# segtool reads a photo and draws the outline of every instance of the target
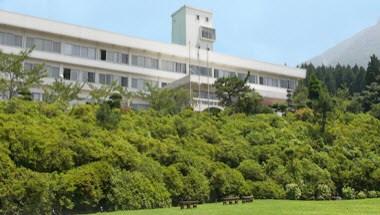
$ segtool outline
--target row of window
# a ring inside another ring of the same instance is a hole
[[[96,49],[94,48],[77,45],[67,43],[63,43],[63,54],[65,55],[78,57],[90,59],[96,59]]]
[[[61,53],[61,43],[59,42],[54,41],[50,40],[37,38],[27,37],[26,43],[26,47],[29,48],[35,47],[35,50],[50,52],[55,53]]]
[[[80,57],[90,59],[96,59],[96,49],[94,48],[77,45],[66,43],[61,44],[60,42],[44,39],[32,37],[26,37],[26,47],[30,48],[34,46],[36,50],[57,53],[61,53],[61,47],[63,48],[62,53],[65,55]],[[186,64],[172,61],[162,60],[159,66],[159,59],[144,56],[132,55],[131,64],[135,66],[152,69],[160,69],[165,71],[186,74]],[[129,55],[122,53],[104,50],[100,50],[100,60],[122,64],[129,64]],[[269,86],[294,89],[296,86],[296,80],[279,79],[268,77],[260,77],[259,84]],[[17,35],[10,33],[0,32],[0,44],[11,46],[22,47],[22,36]],[[214,69],[214,76],[216,78],[229,77],[236,76],[242,79],[246,78],[246,74],[217,69]],[[191,74],[212,77],[212,69],[205,67],[193,65],[190,65],[190,70]],[[59,68],[51,67],[47,67],[49,77],[54,78],[59,78]],[[70,71],[70,76],[68,71],[66,71],[66,77],[71,77],[66,80],[77,80],[78,78],[77,71]],[[257,75],[251,75],[248,80],[249,83],[258,84]],[[94,79],[90,73],[89,77],[85,78],[88,82],[94,81]],[[110,83],[109,79],[101,79],[105,84]]]
[[[214,69],[214,77],[217,78],[224,78],[233,77],[237,77],[242,80],[244,80],[246,78],[247,74],[242,73],[238,73],[224,70],[216,69]],[[257,82],[257,76],[255,75],[250,74],[250,76],[248,78],[248,83],[256,84]]]
[[[146,68],[153,69],[158,69],[159,67],[158,68],[159,62],[158,64],[158,59],[144,56],[132,55],[132,65],[135,66]]]
[[[203,67],[202,66],[190,65],[190,70],[191,74],[196,75],[204,76],[208,77],[206,76],[212,77],[212,72],[211,68]]]
[[[2,32],[0,32],[0,44],[15,47],[22,47],[22,37],[14,34]]]
[[[161,66],[161,70],[172,72],[181,73],[186,74],[186,64],[184,63],[179,63],[171,61],[162,60],[161,63],[160,68]]]
[[[66,67],[64,67],[62,77],[64,80],[77,81],[81,81],[89,83],[97,83],[107,85],[113,84],[111,82],[115,82],[126,88],[129,87],[129,78],[124,76],[118,76],[110,74],[98,73],[87,71],[83,71]],[[139,90],[145,90],[148,83],[153,85],[158,86],[158,81],[152,81],[139,78],[131,78],[131,88]],[[47,77],[56,79],[60,78],[60,68],[56,66],[46,65],[45,67],[47,71]],[[30,63],[26,62],[23,67],[27,70],[31,70],[34,68],[35,64]],[[168,84],[166,82],[162,82],[160,87],[164,87]],[[98,78],[96,81],[96,74]]]
[[[262,85],[274,87],[287,88],[291,89],[295,89],[297,84],[297,81],[293,80],[285,79],[280,79],[269,77],[260,77],[259,82]]]

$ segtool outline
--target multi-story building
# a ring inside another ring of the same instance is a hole
[[[115,81],[130,91],[143,91],[147,83],[153,83],[160,87],[186,87],[191,95],[194,108],[198,110],[218,106],[218,101],[213,91],[212,85],[217,78],[232,76],[243,78],[250,72],[248,84],[261,94],[267,102],[286,101],[287,89],[295,89],[298,80],[305,78],[305,70],[224,55],[213,51],[213,44],[216,38],[216,32],[213,26],[213,17],[211,12],[193,8],[188,6],[184,6],[172,15],[172,43],[169,44],[131,37],[104,31],[3,11],[0,11],[0,49],[6,53],[17,53],[23,49],[35,46],[35,48],[25,66],[29,68],[38,63],[45,63],[48,75],[44,80],[44,84],[50,84],[56,79],[61,78],[68,82],[86,82],[80,96],[85,100],[90,99],[89,93],[91,89],[89,85],[98,86],[110,84]],[[32,89],[33,99],[41,100],[44,92],[40,89]],[[132,103],[132,107],[137,108],[148,105],[143,101],[136,99]]]

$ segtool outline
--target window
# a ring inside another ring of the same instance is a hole
[[[129,55],[127,54],[122,54],[121,57],[121,61],[122,59],[121,63],[124,64],[129,64]]]
[[[99,83],[102,84],[111,85],[112,81],[112,75],[108,74],[99,74]]]
[[[199,20],[200,20],[200,15],[196,15],[196,19]]]
[[[154,69],[158,69],[158,59],[153,58],[149,57],[141,56],[132,55],[132,65],[135,66],[147,68]]]
[[[115,52],[107,51],[106,56],[106,61],[109,62],[117,63],[121,63],[121,57],[119,53]]]
[[[49,52],[56,53],[61,53],[61,43],[59,42],[44,39],[27,37],[26,46],[28,48],[32,48],[34,45],[36,50]]]
[[[0,44],[10,46],[18,47],[22,47],[22,36],[17,35],[10,33],[8,33],[0,32]]]
[[[167,86],[169,84],[165,82],[161,82],[161,88],[163,88]]]
[[[93,72],[88,72],[88,77],[87,82],[91,83],[95,83],[95,73]]]
[[[128,86],[128,77],[121,77],[121,86],[125,87],[126,89]]]
[[[67,68],[64,68],[63,73],[63,78],[66,80],[70,80],[71,74],[71,69]]]
[[[59,67],[51,66],[47,65],[49,66],[46,66],[47,73],[47,77],[57,79],[61,78],[60,77],[60,69]]]
[[[106,57],[107,53],[106,50],[100,50],[100,59],[104,61],[106,61]]]
[[[34,93],[33,91],[32,96],[32,100],[35,101],[42,101],[42,97],[43,97],[41,93]]]
[[[132,78],[132,85],[131,87],[138,90],[144,90],[146,89],[146,85],[148,84],[152,84],[154,86],[158,86],[158,82],[151,81],[142,79]]]
[[[295,89],[296,85],[296,81],[294,80],[285,79],[281,79],[269,77],[260,77],[260,84],[263,85],[275,87],[286,88]]]
[[[217,78],[222,78],[227,77],[225,78],[232,77],[236,77],[236,73],[231,71],[222,70],[218,69],[215,69],[214,72],[214,77]]]
[[[63,43],[63,54],[71,56],[73,56],[90,59],[95,59],[95,48],[91,48],[77,45],[65,43]]]
[[[256,84],[257,82],[257,76],[255,75],[250,74],[250,75],[247,81],[249,83]],[[246,78],[247,74],[248,73],[238,73],[238,78],[242,80],[244,80]]]
[[[186,74],[186,64],[163,60],[160,65],[161,69],[161,70],[173,72],[182,73]]]
[[[206,22],[209,22],[209,17],[206,17],[205,21],[206,19]]]
[[[24,65],[24,70],[30,71],[31,70],[34,68],[34,64],[25,62]]]
[[[95,83],[95,73],[93,72],[82,72],[82,81],[90,83]]]
[[[209,40],[214,41],[216,38],[215,33],[215,29],[211,28],[203,27],[201,27],[201,39],[205,40]]]
[[[210,76],[210,77],[212,76],[211,71],[211,69],[209,68],[198,66],[191,65],[190,68],[191,74],[205,76]]]

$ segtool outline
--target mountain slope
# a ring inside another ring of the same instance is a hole
[[[365,29],[352,37],[340,43],[334,47],[329,49],[320,55],[308,61],[316,65],[335,65],[339,63],[345,65],[352,65],[357,64],[366,67],[370,57],[373,53],[380,57],[380,22],[375,25]]]

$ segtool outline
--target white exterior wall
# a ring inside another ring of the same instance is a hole
[[[297,80],[305,78],[306,73],[304,70],[252,60],[243,59],[225,55],[191,46],[185,45],[168,44],[134,38],[108,32],[32,17],[8,12],[0,10],[0,32],[8,32],[23,36],[23,48],[6,46],[0,44],[0,49],[6,53],[17,53],[26,47],[26,36],[31,36],[67,43],[96,48],[96,59],[88,59],[77,57],[69,56],[62,54],[62,46],[60,54],[34,50],[31,56],[31,61],[36,62],[46,62],[47,64],[58,65],[63,73],[63,67],[68,67],[82,70],[128,77],[128,86],[131,87],[131,82],[132,78],[144,79],[150,81],[170,83],[183,78],[187,75],[186,74],[164,71],[160,69],[149,69],[131,65],[132,59],[132,55],[140,55],[159,59],[159,66],[162,60],[167,60],[187,64],[187,74],[189,73],[189,65],[197,65],[237,72],[246,73],[250,71],[252,75],[263,76],[284,77]],[[194,27],[197,31],[186,32],[185,35],[195,41],[199,39],[199,26],[212,27],[212,17],[209,12],[185,7],[174,15],[181,19],[185,19],[189,30]],[[129,65],[102,61],[100,59],[100,49],[122,53],[129,54]],[[252,85],[265,97],[286,99],[286,89],[259,85]],[[184,36],[180,34],[178,38],[172,38],[180,43]],[[211,85],[215,79],[210,77],[209,82]],[[195,17],[199,12],[200,17],[199,22]],[[210,14],[208,23],[204,18]],[[89,87],[85,87],[83,91],[88,91]],[[192,79],[194,78],[198,80],[197,76],[192,75]],[[177,29],[183,30],[180,25]],[[173,29],[175,24],[179,23],[173,23]]]

